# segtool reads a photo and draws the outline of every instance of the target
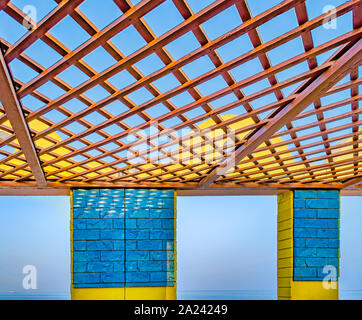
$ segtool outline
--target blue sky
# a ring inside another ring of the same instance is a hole
[[[276,293],[276,255],[277,205],[275,196],[221,196],[217,197],[178,197],[177,232],[177,284],[179,290],[268,290]],[[0,220],[0,254],[1,258],[0,271],[0,295],[4,295],[10,290],[33,295],[47,294],[69,296],[70,280],[70,237],[69,228],[70,210],[68,197],[12,197],[1,197]],[[360,211],[362,204],[362,197],[342,197],[341,206],[341,267],[340,290],[362,290],[362,252],[361,248],[362,238],[361,228],[362,218]],[[22,268],[26,265],[35,265],[38,271],[38,290],[22,290]]]

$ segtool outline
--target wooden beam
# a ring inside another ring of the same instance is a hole
[[[209,188],[207,189],[182,190],[177,190],[177,196],[185,197],[204,196],[228,196],[263,195],[277,195],[286,191],[287,190],[268,188],[236,188],[232,189],[214,188],[211,189]]]
[[[362,176],[358,176],[353,178],[348,180],[348,181],[343,184],[343,189],[348,188],[346,187],[350,188],[353,187],[362,183]]]
[[[206,51],[214,50],[255,27],[259,26],[264,21],[272,17],[272,12],[267,16],[265,12],[260,18],[255,18],[251,22],[245,23],[223,36],[221,36],[178,60],[166,66],[160,70],[132,84],[112,95],[98,102],[89,108],[78,113],[68,119],[67,122],[74,121],[78,118],[84,116],[113,102],[119,98],[127,95],[168,74],[171,70],[179,68],[203,56]],[[319,26],[323,20],[320,16],[307,24],[299,27],[267,43],[252,51],[242,55],[236,59],[224,64],[218,68],[188,82],[182,86],[178,87],[163,95],[139,106],[124,114],[117,121],[125,117],[130,117],[138,112],[158,104],[161,99],[165,100],[182,93],[187,87],[191,87],[206,82],[219,74],[222,70],[228,71],[243,63],[253,59],[264,51],[268,51],[295,38],[306,29]],[[132,56],[132,59],[128,57],[113,66],[106,72],[93,77],[76,88],[56,99],[47,105],[34,112],[29,115],[29,120],[37,117],[65,103],[75,97],[80,93],[84,92],[103,79],[113,76],[129,65],[139,61],[142,56],[152,48],[155,52],[163,42],[160,40],[155,40],[150,48],[146,46],[140,50],[139,56],[135,52]],[[329,49],[329,44],[334,41],[330,41],[319,47],[327,52]],[[23,91],[26,87],[22,87],[19,91],[19,98],[32,91]],[[302,60],[295,61],[296,64],[305,60],[299,54],[297,56],[284,64],[301,58]],[[351,4],[347,4],[337,13],[341,13],[348,9]],[[189,24],[191,20],[184,23],[186,29],[185,33],[190,28]],[[171,32],[166,43],[166,44],[173,39]],[[239,89],[238,87],[228,88],[228,91]],[[350,34],[351,37],[361,36],[357,34]],[[320,54],[313,51],[308,53]],[[48,130],[56,130],[54,127]],[[345,39],[346,35],[339,40]],[[324,45],[328,47],[323,49]]]
[[[38,39],[42,37],[43,35],[60,21],[74,10],[77,6],[81,4],[84,0],[69,0],[67,1],[63,1],[40,22],[38,26],[37,26],[15,43],[13,47],[5,54],[5,61],[8,63],[18,56],[22,52],[32,44]]]
[[[277,195],[288,190],[285,189],[279,189],[257,188],[236,188],[232,189],[212,188],[213,189],[208,188],[208,189],[183,190],[177,190],[177,196],[185,197],[194,196],[263,196]],[[362,196],[362,188],[358,189],[344,189],[340,190],[340,196]]]
[[[20,98],[30,93],[43,84],[66,69],[71,65],[75,63],[99,47],[105,44],[110,39],[128,27],[144,15],[152,10],[165,1],[166,0],[143,0],[126,13],[121,16],[113,22],[93,36],[88,40],[66,56],[50,67],[44,72],[25,84],[18,92]],[[150,53],[143,55],[143,58],[147,56]],[[102,71],[101,75],[105,75]],[[91,88],[90,86],[87,90]]]
[[[0,0],[0,10],[3,10],[7,5],[10,0]]]
[[[20,103],[17,98],[13,85],[11,76],[8,70],[2,53],[0,53],[0,99],[4,108],[7,117],[10,122],[16,136],[30,168],[39,187],[43,187],[46,186],[46,182],[45,177],[30,134],[29,129],[25,120]]]
[[[268,196],[277,195],[286,191],[285,189],[256,188],[235,188],[233,189],[214,188],[210,189],[204,189],[182,190],[177,190],[177,196],[185,197],[200,196]],[[69,196],[71,188],[48,188],[26,187],[10,187],[8,188],[0,188],[0,196]],[[340,192],[341,196],[362,196],[362,188],[358,188],[354,189],[342,189]]]
[[[142,183],[134,182],[123,182],[112,184],[97,181],[92,183],[90,183],[79,181],[75,181],[64,183],[49,181],[48,180],[46,188],[156,188],[163,189],[168,188],[180,190],[194,190],[198,189],[198,182],[169,182],[165,183],[149,182]],[[341,189],[343,185],[342,183],[270,183],[257,183],[253,182],[249,183],[218,183],[206,189],[220,189],[250,188],[258,188],[281,189],[285,190],[292,189]],[[45,187],[39,187],[36,182],[26,181],[22,182],[6,181],[0,181],[0,188],[21,188],[26,187],[39,188],[43,189]]]
[[[362,196],[362,188],[356,188],[354,189],[344,189],[340,190],[340,195],[343,196]]]
[[[85,136],[125,119],[159,103],[166,99],[177,95],[183,92],[176,88],[165,94],[163,94],[141,105],[126,111],[117,116],[113,117],[78,134],[61,141],[46,148],[41,151],[41,155],[47,153],[53,150],[66,145]],[[203,104],[225,96],[235,90],[254,82],[249,79],[241,81],[231,88],[228,87],[201,99],[186,105],[171,112],[162,115],[152,120],[160,123],[170,118],[192,110]],[[60,127],[68,125],[69,118],[73,120],[79,119],[80,115],[84,116],[97,108],[105,107],[111,100],[107,100],[118,96],[121,89],[116,95],[112,95],[104,99],[109,101],[107,103],[99,102],[90,107],[83,110],[75,116],[71,116],[54,126],[49,128],[38,134],[37,134],[35,139],[40,138],[47,134],[56,130]],[[66,157],[75,156],[81,152],[85,152],[89,149],[92,149],[115,140],[125,137],[131,132],[147,129],[150,123],[146,122],[127,131],[123,131],[107,139],[78,150],[77,152]],[[264,93],[259,92],[248,97],[245,97],[239,101],[235,102],[239,105],[242,103],[249,102],[253,99],[261,97]],[[324,50],[326,45],[330,49],[329,42],[322,45],[324,49],[319,51],[319,47],[312,51],[318,52],[324,51]],[[164,135],[167,133],[176,129],[175,127],[164,131],[159,135]],[[29,115],[29,120],[35,118],[36,111]],[[60,159],[53,159],[45,164],[49,165],[59,160]],[[357,33],[353,32],[350,36],[356,37]],[[260,78],[265,73],[270,73],[265,71],[260,74]],[[262,90],[269,93],[273,89]],[[186,123],[181,123],[180,126],[186,126]],[[142,140],[136,143],[142,143],[145,141]],[[52,105],[52,109],[56,107],[56,105]],[[346,38],[345,34],[341,39]],[[250,78],[256,78],[256,75]],[[336,38],[331,41],[334,42]],[[304,55],[308,56],[309,53]],[[171,96],[170,92],[173,92]],[[320,68],[324,69],[328,68]]]
[[[7,188],[0,188],[0,196],[69,196],[70,194],[70,188],[47,188],[27,187],[11,187]]]
[[[177,189],[177,196],[187,197],[188,196],[244,196],[246,195],[251,196],[257,195],[261,196],[266,195],[277,195],[290,189],[259,187],[210,187],[212,188],[200,189]],[[51,187],[41,188],[34,186],[18,186],[0,187],[0,196],[66,196],[70,195],[71,187]],[[352,189],[344,189],[340,190],[341,196],[362,196],[362,188],[356,188]],[[117,187],[122,189],[122,186]]]
[[[225,173],[240,162],[244,158],[251,153],[261,144],[272,137],[272,135],[289,122],[291,121],[301,112],[317,99],[321,97],[334,85],[350,72],[352,66],[359,65],[362,60],[362,38],[340,57],[334,61],[331,67],[311,83],[308,81],[301,87],[302,89],[298,95],[291,103],[275,112],[267,119],[271,120],[265,125],[253,131],[248,137],[248,141],[235,151],[231,158],[226,159],[220,166],[212,170],[200,183],[200,188],[204,188],[209,186],[217,180],[220,176],[219,169],[223,168],[222,172]]]

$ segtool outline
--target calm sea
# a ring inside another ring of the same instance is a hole
[[[261,291],[239,290],[212,291],[208,290],[200,290],[194,291],[178,291],[178,299],[181,300],[276,300],[276,291]],[[19,294],[14,293],[10,294],[0,294],[0,300],[70,300],[70,295],[66,293],[62,293],[56,294],[52,293],[46,294]],[[362,300],[362,290],[354,291],[340,291],[340,300]]]

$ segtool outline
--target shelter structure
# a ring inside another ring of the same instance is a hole
[[[175,209],[176,195],[278,195],[278,295],[280,299],[319,298],[338,298],[340,195],[362,195],[360,95],[362,51],[362,1],[286,0],[282,1],[236,0],[197,1],[193,0],[48,0],[25,8],[21,0],[0,0],[0,195],[72,195],[72,298],[176,298]]]

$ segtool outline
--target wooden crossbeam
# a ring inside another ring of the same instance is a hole
[[[104,122],[90,128],[77,135],[57,143],[41,151],[41,155],[52,150],[68,144],[74,140],[92,133],[98,130],[123,120],[150,106],[156,105],[160,101],[160,97],[164,97],[166,95],[164,94],[147,102],[110,119]],[[259,75],[262,77],[258,78],[259,74],[252,77],[253,81],[247,79],[236,84],[231,88],[228,87],[192,103],[191,103],[172,112],[153,119],[155,121],[161,122],[176,115],[189,111],[203,104],[224,96],[231,92],[234,89],[240,88],[255,82],[263,78],[263,74],[268,74],[270,71],[265,71]],[[128,131],[123,131],[110,139],[102,141],[91,146],[87,147],[83,150],[79,150],[78,152],[83,152],[87,150],[87,148],[93,148],[99,145],[105,144],[113,140],[120,139],[127,136],[130,132]],[[75,118],[73,117],[69,117],[55,126],[37,134],[35,138],[36,139],[40,138],[46,134],[48,134],[59,127],[67,125],[70,118]],[[321,50],[318,48],[310,52],[319,53],[324,52],[324,50],[336,47],[333,39],[333,47],[329,42],[321,46]],[[146,129],[149,125],[149,123],[145,123],[133,128],[131,132],[135,132],[138,130]],[[292,60],[297,60],[298,62],[303,61],[308,54],[304,53],[301,57],[297,56]],[[349,33],[351,37],[355,37],[360,34],[357,30],[356,32]],[[84,111],[79,112],[85,114],[94,106],[83,110]],[[254,95],[254,100],[262,95],[258,93]],[[245,97],[239,102],[246,102],[249,100]],[[270,70],[278,70],[276,65]],[[56,161],[55,159],[46,164],[50,164]],[[110,96],[111,99],[119,94]],[[74,156],[78,154],[76,153],[71,155]],[[175,89],[170,92],[172,92],[179,89]],[[28,119],[31,120],[31,114]]]
[[[55,25],[74,10],[78,6],[85,0],[69,0],[67,1],[63,1],[46,17],[41,21],[37,27],[33,29],[28,33],[23,36],[5,55],[5,61],[8,63],[12,61],[19,54],[22,52],[42,36]]]
[[[163,35],[137,51],[123,59],[116,64],[86,81],[77,87],[53,101],[52,103],[31,114],[30,117],[34,118],[39,115],[43,114],[65,102],[90,89],[100,82],[113,76],[130,66],[136,63],[186,33],[223,10],[227,7],[231,6],[235,0],[220,0],[201,11],[191,19],[182,23]],[[25,96],[44,83],[64,70],[75,61],[82,58],[102,44],[110,38],[133,23],[139,20],[143,13],[141,10],[132,9],[90,39],[77,49],[71,54],[65,57],[21,88],[18,93],[19,97]],[[147,81],[147,84],[158,79],[167,74],[169,70],[181,67],[173,63],[158,72],[156,77],[151,75],[142,79],[143,85],[147,85],[143,82]],[[102,105],[108,104],[118,99],[122,95],[124,96],[135,90],[140,88],[138,81],[136,87],[131,91],[127,86],[127,93],[124,89],[107,99],[102,100]],[[205,48],[200,48],[196,53],[192,55],[194,59],[203,55],[205,50],[211,50],[210,45]],[[166,0],[148,1],[150,6],[156,6]],[[189,57],[185,62],[186,57],[182,60],[184,65],[192,61]],[[101,107],[97,102],[97,108]],[[251,26],[246,27],[251,29]]]
[[[7,5],[10,0],[0,0],[0,10],[3,10]]]
[[[39,75],[22,87],[19,91],[19,96],[22,97],[31,92],[52,78],[66,69],[72,64],[79,60],[105,43],[110,39],[128,27],[141,17],[165,1],[166,0],[143,0],[125,14],[120,17],[113,22],[69,54],[61,59],[49,68],[43,74]]]
[[[29,129],[25,120],[20,103],[17,98],[12,82],[12,80],[3,56],[0,52],[0,99],[4,108],[7,117],[10,122],[28,164],[36,180],[39,187],[43,187],[46,186],[46,182],[45,177],[30,134]]]
[[[236,186],[234,187],[222,187],[202,189],[183,189],[177,190],[177,195],[182,197],[203,196],[235,196],[246,195],[250,196],[269,195],[277,195],[286,191],[286,189],[270,188],[261,186],[255,187],[241,187]],[[70,195],[70,187],[62,187],[54,188],[56,187],[43,188],[20,186],[18,187],[0,187],[0,196],[17,196],[21,195],[36,196],[66,196]],[[358,188],[354,189],[342,189],[340,192],[341,196],[362,196],[362,188]]]
[[[251,153],[261,144],[275,133],[286,124],[291,121],[302,111],[317,99],[324,95],[329,89],[350,72],[350,67],[361,64],[362,58],[362,39],[356,43],[346,52],[340,57],[334,61],[331,67],[301,91],[293,102],[273,113],[268,123],[259,129],[254,130],[249,136],[248,141],[236,150],[231,158],[226,159],[219,167],[213,169],[200,183],[200,188],[204,188],[209,186],[217,180],[220,176],[218,173],[220,168],[223,168],[222,172],[225,173],[240,162],[246,156]]]
[[[362,183],[362,176],[357,176],[357,177],[350,179],[346,182],[343,185],[343,189],[349,187],[347,188],[351,188],[358,185]]]

